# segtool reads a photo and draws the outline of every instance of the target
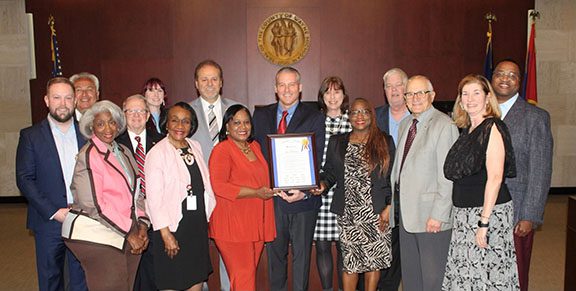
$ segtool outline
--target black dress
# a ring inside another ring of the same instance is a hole
[[[156,277],[156,284],[158,289],[169,289],[182,290],[187,289],[196,284],[207,280],[209,275],[212,271],[212,267],[209,254],[208,227],[205,211],[204,196],[204,187],[202,177],[198,166],[195,162],[191,165],[187,165],[191,177],[192,191],[197,200],[197,206],[196,210],[187,210],[187,203],[185,198],[182,203],[182,212],[183,216],[179,223],[177,231],[173,233],[178,243],[180,250],[174,258],[171,259],[166,255],[164,243],[161,236],[160,231],[155,231],[153,236],[154,252],[154,265]]]

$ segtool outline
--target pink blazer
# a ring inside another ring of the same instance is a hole
[[[182,212],[181,205],[187,194],[187,185],[191,185],[191,180],[189,172],[177,149],[169,142],[168,136],[155,145],[148,153],[146,157],[145,167],[146,187],[146,208],[151,220],[154,230],[158,230],[169,226],[170,231],[175,232],[182,217]],[[210,182],[210,178],[208,169],[204,161],[200,144],[196,141],[190,139],[186,139],[194,156],[200,170],[205,190],[204,196],[206,217],[208,221],[216,205],[216,201],[214,195]]]
[[[135,161],[127,148],[119,144],[120,149],[124,158],[128,163],[128,169],[132,182],[131,186],[122,167],[111,151],[110,147],[96,137],[92,137],[80,150],[77,157],[71,188],[74,198],[73,209],[80,210],[86,213],[92,218],[126,236],[132,225],[132,206],[138,206],[142,204],[134,202],[134,192],[130,189],[135,187]],[[144,210],[137,208],[138,219],[148,224],[148,219]]]

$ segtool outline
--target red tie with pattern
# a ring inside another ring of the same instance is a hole
[[[136,135],[135,140],[137,141],[137,145],[135,153],[135,158],[137,163],[138,169],[138,174],[141,179],[141,193],[145,198],[145,179],[144,168],[145,158],[146,154],[145,154],[143,146],[141,142],[141,137]]]
[[[287,117],[288,113],[287,111],[283,111],[282,114],[282,116],[279,124],[278,127],[277,133],[279,134],[283,134],[286,132],[287,124]]]
[[[417,130],[416,125],[419,121],[417,119],[413,119],[413,121],[408,133],[407,139],[405,145],[401,164],[400,171],[401,173],[405,159],[408,153],[415,138]]]

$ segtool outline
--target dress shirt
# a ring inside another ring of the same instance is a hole
[[[519,95],[517,92],[515,95],[505,102],[500,104],[499,105],[502,114],[501,116],[501,120],[503,120],[513,105],[516,101],[519,96]]]
[[[78,153],[78,144],[75,127],[73,123],[71,123],[67,131],[62,133],[59,126],[55,124],[56,121],[48,114],[48,120],[55,143],[59,157],[66,187],[66,195],[68,204],[73,203],[73,196],[70,189],[76,161],[76,156]]]
[[[139,135],[134,133],[127,129],[127,132],[129,136],[132,147],[134,150],[134,154],[136,151],[138,143],[135,139],[136,136],[139,136],[141,140],[140,143],[142,144],[144,152],[146,153],[146,130],[143,130]]]
[[[295,111],[299,104],[299,102],[297,102],[297,103],[293,105],[285,111],[289,112],[288,113],[288,115],[286,117],[286,126],[288,127],[289,124],[291,119],[294,114]],[[276,128],[278,128],[280,122],[282,118],[283,111],[285,110],[280,103],[278,103],[277,110]]]
[[[408,116],[410,115],[410,111],[406,109],[405,113],[402,118],[398,121],[395,120],[392,114],[392,112],[390,108],[389,108],[388,112],[389,124],[389,135],[391,135],[394,141],[396,147],[398,144],[398,134],[399,126],[402,120]]]
[[[79,122],[83,114],[77,109],[75,109],[75,112],[76,120]]]
[[[222,107],[221,97],[219,95],[217,99],[213,104],[212,102],[212,104],[206,101],[204,98],[200,97],[205,119],[207,123],[208,128],[209,126],[208,122],[210,121],[208,114],[209,115],[210,110],[209,106],[214,104],[213,111],[216,117],[217,126],[219,131],[221,128],[221,124],[223,116]]]
[[[155,126],[158,133],[162,132],[161,131],[160,126],[160,112],[151,112],[151,117],[153,118],[153,122]],[[133,137],[131,136],[130,136],[131,138]]]

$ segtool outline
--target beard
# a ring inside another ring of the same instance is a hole
[[[50,116],[55,120],[62,123],[69,121],[71,119],[73,115],[71,111],[69,111],[69,110],[64,113],[59,114],[57,113],[58,109],[54,110],[49,112]]]

